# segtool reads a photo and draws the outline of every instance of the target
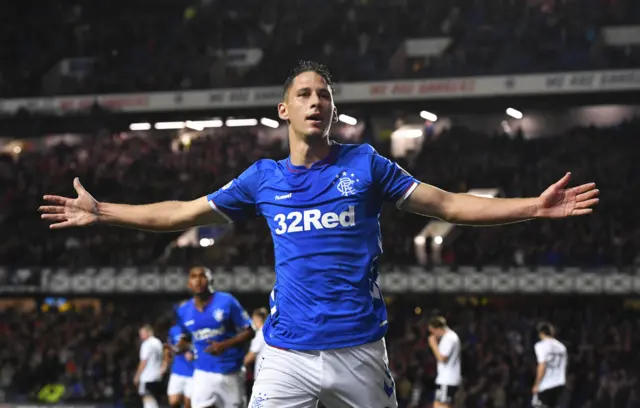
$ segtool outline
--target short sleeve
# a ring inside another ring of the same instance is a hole
[[[140,355],[139,357],[141,361],[144,361],[148,359],[149,358],[150,350],[150,346],[148,341],[145,341],[141,346],[140,351]]]
[[[455,339],[451,336],[444,336],[441,340],[438,346],[438,350],[442,356],[443,356],[448,358],[451,354],[455,345]]]
[[[252,322],[250,317],[248,314],[240,304],[237,299],[233,298],[232,297],[230,305],[230,312],[231,318],[237,330],[240,331],[252,326]]]
[[[419,183],[416,179],[398,165],[390,160],[380,155],[371,147],[373,151],[372,158],[372,171],[374,183],[378,185],[382,194],[383,200],[393,202],[399,207],[415,189]]]
[[[536,344],[534,348],[536,356],[537,362],[539,364],[546,362],[546,354],[544,349],[544,345],[541,343],[537,344]]]
[[[207,195],[207,200],[212,208],[216,211],[220,212],[229,222],[238,221],[259,215],[256,206],[256,193],[258,189],[261,173],[258,168],[258,163],[255,163],[239,176],[214,193]]]
[[[255,337],[252,340],[250,346],[250,351],[257,354],[261,352],[264,347],[265,343],[263,335],[260,333],[256,333]]]

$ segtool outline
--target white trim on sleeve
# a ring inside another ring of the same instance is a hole
[[[208,202],[212,209],[218,213],[223,216],[223,217],[229,224],[233,223],[233,220],[221,210],[216,206],[213,200],[208,200]]]
[[[418,182],[414,182],[407,190],[403,195],[396,203],[396,207],[399,209],[404,202],[413,192],[418,186],[419,184]]]

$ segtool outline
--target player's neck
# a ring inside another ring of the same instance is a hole
[[[194,303],[197,309],[198,309],[202,310],[204,307],[210,300],[214,293],[210,292],[202,292],[204,293],[195,294],[194,297]]]
[[[305,139],[303,137],[293,136],[290,139],[290,157],[289,159],[292,165],[310,167],[312,164],[325,159],[330,154],[331,148],[331,143],[327,137],[319,138],[313,138],[313,140]]]

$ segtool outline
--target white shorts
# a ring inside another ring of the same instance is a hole
[[[191,394],[192,381],[192,377],[189,377],[172,373],[170,376],[167,388],[167,395],[182,395],[187,398],[190,398]]]
[[[245,396],[245,377],[244,373],[240,371],[235,373],[225,374],[207,372],[195,369],[192,379],[191,400],[191,408],[205,408],[213,406],[217,408],[244,408],[246,399]]]
[[[395,385],[388,368],[388,359],[384,339],[376,342],[359,346],[325,351],[305,351],[283,350],[266,345],[263,354],[263,358],[258,362],[259,372],[253,387],[249,408],[316,408],[318,401],[331,408],[397,408]]]

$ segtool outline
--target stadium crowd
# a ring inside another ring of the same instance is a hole
[[[567,300],[558,308],[558,298],[545,305],[529,299],[519,304],[501,304],[499,299],[488,299],[488,305],[450,300],[451,306],[444,312],[462,340],[463,384],[456,395],[455,408],[523,408],[529,406],[535,366],[533,349],[535,324],[552,314],[559,331],[558,338],[568,347],[570,358],[567,391],[561,408],[640,408],[640,399],[638,394],[640,361],[635,351],[640,345],[640,327],[636,312],[625,311],[618,305],[612,307],[596,302]],[[113,403],[117,406],[137,406],[139,402],[132,378],[138,359],[137,329],[143,323],[151,321],[159,338],[164,339],[171,317],[169,312],[158,316],[157,310],[171,310],[170,306],[159,304],[152,308],[147,299],[145,307],[131,307],[125,299],[111,303],[105,302],[101,307],[72,310],[22,313],[16,310],[0,311],[0,402],[36,400],[38,391],[46,384],[61,384],[66,388],[61,401],[73,401]],[[401,408],[429,408],[433,400],[436,363],[427,345],[426,312],[416,316],[411,305],[398,300],[390,305],[390,330],[387,336],[391,367]]]
[[[174,138],[160,134],[145,138],[118,134],[87,138],[75,145],[60,144],[48,150],[0,156],[0,230],[6,232],[0,246],[0,266],[78,266],[171,264],[204,261],[222,265],[273,265],[273,247],[266,223],[259,219],[236,225],[234,231],[210,248],[165,251],[177,234],[156,234],[105,227],[50,232],[35,212],[44,193],[74,195],[70,182],[78,175],[88,190],[99,200],[134,204],[175,199],[192,199],[220,188],[256,160],[263,157],[280,159],[287,155],[280,141],[264,146],[254,131],[220,129],[215,136],[195,139],[188,148],[176,149]],[[465,192],[472,188],[501,188],[507,197],[536,196],[568,170],[572,171],[575,183],[595,181],[603,193],[601,203],[594,215],[577,220],[539,221],[492,228],[461,227],[462,235],[442,249],[443,264],[452,265],[499,265],[508,266],[535,265],[596,267],[607,265],[627,266],[640,263],[640,256],[636,250],[640,245],[640,213],[634,197],[640,190],[640,174],[634,158],[640,147],[637,135],[640,124],[636,121],[605,129],[578,128],[556,137],[530,140],[502,135],[485,135],[454,128],[424,146],[419,154],[410,161],[400,159],[401,163],[420,180],[454,192]],[[387,207],[381,218],[385,262],[391,264],[416,264],[413,238],[426,224],[426,219]],[[390,150],[385,144],[376,144],[382,155]]]
[[[407,77],[504,74],[508,73],[617,68],[637,66],[639,53],[633,45],[616,50],[601,46],[600,29],[607,25],[636,24],[640,21],[640,6],[634,0],[544,0],[540,1],[518,0],[497,2],[460,0],[452,2],[427,1],[337,0],[310,3],[305,0],[253,1],[204,0],[187,2],[171,0],[160,3],[140,0],[133,3],[120,0],[103,3],[74,1],[64,2],[27,0],[9,2],[1,17],[0,34],[0,95],[5,97],[30,95],[126,92],[230,87],[279,84],[284,73],[297,59],[310,58],[326,63],[335,73],[337,81],[357,81]],[[391,62],[406,38],[438,38],[451,37],[451,44],[436,54],[406,61],[399,65]],[[67,75],[56,75],[56,64],[63,59],[72,59]],[[256,50],[260,58],[246,57],[246,49]]]

